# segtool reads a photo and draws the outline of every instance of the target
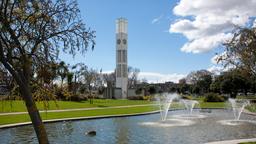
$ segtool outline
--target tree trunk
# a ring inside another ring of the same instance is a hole
[[[46,130],[43,123],[40,115],[37,108],[35,103],[33,99],[30,91],[26,90],[23,89],[22,95],[26,104],[27,110],[31,119],[32,123],[38,139],[39,144],[49,144],[49,143],[47,135]]]
[[[37,108],[34,101],[32,97],[32,94],[30,90],[29,83],[27,80],[21,78],[23,77],[15,71],[7,62],[2,60],[2,62],[5,67],[12,75],[19,86],[20,88],[21,95],[23,98],[26,104],[27,110],[31,119],[32,123],[33,126],[37,136],[39,144],[49,144],[49,143],[46,131],[43,123]]]

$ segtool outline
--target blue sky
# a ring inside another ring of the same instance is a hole
[[[206,1],[200,0],[194,0],[200,4],[196,6],[199,10],[195,12],[195,5],[189,0],[78,0],[78,4],[81,11],[82,18],[88,27],[96,31],[96,46],[93,51],[89,50],[84,56],[78,55],[74,58],[65,54],[61,54],[60,58],[71,64],[83,62],[90,67],[100,70],[107,71],[113,71],[115,67],[115,20],[120,17],[125,17],[128,21],[128,65],[134,67],[139,68],[141,72],[140,78],[147,78],[151,82],[175,81],[192,71],[203,69],[208,69],[214,66],[214,62],[210,59],[215,56],[215,52],[220,52],[219,44],[220,42],[217,38],[221,37],[226,38],[229,30],[216,28],[217,33],[215,35],[209,32],[209,28],[202,29],[197,28],[199,24],[200,28],[207,24],[211,26],[212,22],[209,20],[204,23],[198,19],[202,18],[203,16],[207,17],[204,11],[198,11],[207,7],[211,10],[211,5],[205,5]],[[218,0],[216,7],[220,7],[225,1]],[[209,11],[209,17],[216,13]],[[223,7],[223,11],[229,10],[227,7]],[[222,18],[224,24],[226,17]],[[207,35],[203,35],[206,31]]]

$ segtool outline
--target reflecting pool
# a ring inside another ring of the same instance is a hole
[[[221,140],[227,140],[247,138],[256,138],[256,117],[242,113],[240,119],[241,123],[234,125],[223,124],[219,121],[232,120],[234,116],[231,110],[215,109],[204,112],[196,110],[192,113],[200,115],[196,118],[183,116],[188,112],[181,110],[173,111],[169,111],[168,116],[166,121],[161,121],[160,114],[156,114],[137,116],[128,117],[110,118],[89,120],[71,121],[52,123],[46,124],[46,128],[48,133],[49,139],[51,143],[70,144],[70,143],[77,144],[82,144],[86,143],[91,144],[163,144],[196,144]],[[32,127],[30,126],[24,126],[20,127],[4,129],[0,129],[0,144],[12,144],[16,143],[23,144],[31,144],[37,143],[36,136]],[[87,131],[95,130],[97,132],[97,136],[92,136],[86,135]],[[181,121],[190,123],[186,125],[175,125],[180,122]],[[159,124],[152,125],[149,123],[157,123]],[[179,115],[183,115],[180,118]]]

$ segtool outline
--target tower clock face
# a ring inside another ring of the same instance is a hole
[[[120,44],[121,42],[121,40],[119,39],[117,39],[117,44]]]
[[[123,39],[123,44],[126,44],[127,42],[127,40],[125,39]]]

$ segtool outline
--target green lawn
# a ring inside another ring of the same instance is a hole
[[[252,104],[248,106],[245,108],[252,112],[256,112],[256,104]]]
[[[148,112],[158,110],[158,107],[154,106],[140,106],[142,107],[137,107],[121,108],[117,108],[101,109],[93,110],[81,111],[63,112],[45,113],[47,112],[41,113],[42,119],[46,120],[49,119],[69,118],[74,117],[80,117],[95,116],[108,115],[127,114],[137,113]],[[4,116],[0,116],[0,125],[15,123],[22,122],[26,122],[30,121],[29,115],[27,114],[20,114],[18,115],[12,115]]]
[[[82,117],[95,116],[108,115],[123,114],[127,114],[148,112],[160,109],[157,105],[139,106],[124,108],[111,108],[109,107],[116,106],[138,105],[149,104],[157,104],[157,102],[153,102],[137,100],[112,100],[108,99],[106,100],[96,99],[92,105],[87,101],[78,102],[64,101],[57,101],[58,108],[53,100],[48,103],[50,104],[49,109],[53,110],[58,109],[68,109],[81,108],[104,107],[107,109],[98,109],[92,110],[76,111],[62,112],[40,113],[44,120],[49,119],[69,118],[76,117]],[[2,101],[0,104],[1,112],[22,112],[26,111],[26,109],[23,101]],[[20,114],[17,115],[0,116],[0,125],[15,123],[22,122],[27,122],[31,120],[27,114]],[[224,108],[227,106],[225,102],[204,102],[200,100],[200,108]],[[176,102],[172,102],[171,108],[184,108],[184,106]],[[45,110],[42,102],[36,104],[40,110]],[[256,104],[246,108],[252,111],[256,111]]]
[[[225,102],[200,102],[200,107],[203,108],[226,108],[227,107],[227,103]]]
[[[241,142],[243,143],[238,143],[241,144],[256,144],[256,142]]]
[[[76,102],[70,101],[56,101],[56,105],[54,101],[49,101],[49,108],[47,108],[48,110],[65,109],[85,108],[98,107],[103,107],[118,106],[133,105],[148,104],[152,104],[153,102],[137,100],[116,100],[108,99],[104,100],[100,99],[95,99],[93,104],[90,104],[89,101]],[[0,112],[22,112],[27,111],[25,104],[23,101],[0,101]],[[38,102],[36,103],[39,110],[45,110],[44,102]]]

